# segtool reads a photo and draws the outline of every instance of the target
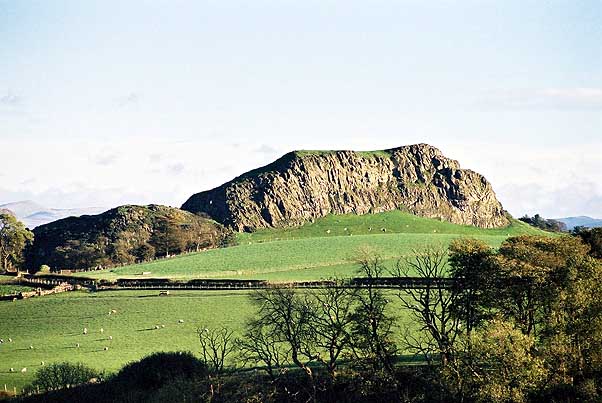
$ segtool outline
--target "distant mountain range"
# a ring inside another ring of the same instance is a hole
[[[602,219],[598,219],[585,216],[579,216],[575,217],[557,218],[555,220],[562,222],[566,225],[568,230],[572,230],[574,227],[579,226],[587,227],[591,228],[596,227],[602,227]]]
[[[11,212],[30,229],[64,218],[73,216],[78,217],[84,215],[90,215],[102,213],[108,208],[100,207],[74,208],[72,209],[60,209],[48,208],[33,201],[28,200],[9,203],[0,205],[0,210],[7,210]]]

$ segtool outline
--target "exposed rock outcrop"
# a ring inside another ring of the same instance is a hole
[[[507,217],[490,184],[483,176],[473,171],[461,169],[458,162],[443,156],[439,150],[427,144],[419,144],[374,152],[332,151],[300,151],[288,153],[271,164],[240,176],[214,189],[193,195],[181,206],[184,210],[205,215],[237,231],[253,231],[261,228],[294,226],[330,214],[365,214],[401,209],[423,217],[437,218],[460,224],[468,224],[484,228],[501,227],[509,224]]]
[[[31,270],[38,270],[41,265],[48,265],[52,269],[71,269],[78,270],[99,267],[108,267],[116,265],[151,260],[157,257],[217,247],[228,243],[232,234],[230,230],[213,221],[180,209],[157,205],[141,206],[128,205],[115,208],[98,215],[86,215],[79,217],[71,217],[40,226],[34,229],[34,242],[26,251],[27,267]]]

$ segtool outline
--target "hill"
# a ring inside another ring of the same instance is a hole
[[[586,216],[579,216],[575,217],[558,218],[554,220],[562,222],[567,226],[567,230],[571,230],[578,226],[581,226],[591,228],[598,227],[602,227],[602,219],[597,219]]]
[[[26,250],[27,268],[37,269],[44,264],[57,269],[84,269],[98,267],[107,267],[149,260],[162,256],[217,247],[227,242],[231,232],[218,223],[175,208],[157,205],[141,206],[127,205],[112,209],[102,214],[67,218],[34,228],[34,243]]]
[[[451,240],[462,236],[479,238],[497,248],[507,237],[523,234],[547,234],[515,219],[508,227],[496,229],[483,229],[472,226],[464,226],[416,216],[405,212],[393,211],[380,214],[333,216],[318,219],[312,224],[306,224],[297,228],[265,229],[251,234],[237,233],[238,246],[184,255],[142,264],[119,267],[113,269],[81,273],[82,276],[105,279],[153,277],[179,279],[208,278],[263,279],[274,281],[317,280],[334,276],[341,277],[355,277],[357,268],[353,260],[359,250],[368,248],[378,252],[390,265],[401,257],[410,255],[414,250],[430,245],[448,245]]]
[[[289,153],[271,164],[240,176],[214,189],[193,195],[181,206],[184,210],[203,214],[239,232],[245,231],[250,232],[263,228],[296,226],[330,214],[363,214],[397,210],[404,210],[423,217],[436,218],[458,224],[467,224],[485,228],[504,227],[510,223],[489,182],[481,175],[473,171],[461,169],[458,162],[443,156],[439,150],[427,144],[418,144],[381,151],[369,152],[339,151],[298,151]]]

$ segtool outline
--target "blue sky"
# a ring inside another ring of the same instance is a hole
[[[266,163],[293,149],[378,149],[420,142],[431,143],[465,167],[483,173],[492,183],[502,203],[514,215],[541,213],[548,217],[584,214],[602,217],[602,3],[598,1],[262,1],[244,2],[224,1],[0,1],[0,203],[30,198],[52,207],[113,206],[124,203],[162,203],[178,206],[191,194],[219,184],[247,170]]]

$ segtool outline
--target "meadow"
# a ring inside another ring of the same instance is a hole
[[[406,213],[396,211],[386,213],[365,215],[328,216],[296,228],[263,230],[250,234],[238,234],[238,246],[231,247],[177,256],[152,262],[78,274],[82,276],[99,279],[136,278],[169,278],[182,280],[201,278],[263,279],[273,281],[317,280],[332,277],[352,277],[356,275],[354,260],[360,250],[369,249],[381,255],[391,266],[399,259],[410,255],[413,250],[423,248],[428,245],[448,245],[451,240],[461,237],[472,237],[480,239],[497,248],[507,237],[523,234],[539,234],[543,232],[514,219],[509,227],[497,229],[483,229],[470,226],[457,225],[432,219],[422,218]]]
[[[159,297],[157,291],[116,291],[95,293],[74,292],[24,300],[0,302],[0,336],[4,341],[0,346],[0,388],[21,388],[31,380],[43,360],[45,364],[62,361],[83,362],[94,368],[109,371],[117,371],[127,362],[138,359],[154,351],[191,351],[198,356],[200,348],[195,330],[201,326],[225,326],[239,332],[252,310],[247,294],[242,292],[173,292],[168,296]],[[83,334],[83,328],[88,328],[88,335]],[[21,368],[27,368],[27,373],[21,373]],[[108,315],[111,310],[116,310],[115,314]],[[17,371],[11,373],[11,367]]]
[[[225,326],[239,333],[252,311],[247,292],[203,291],[179,291],[160,297],[157,291],[133,291],[73,292],[24,300],[0,302],[0,337],[6,341],[0,345],[0,386],[21,388],[31,381],[42,360],[46,363],[65,361],[83,362],[92,367],[111,372],[117,371],[126,363],[155,351],[191,351],[198,355],[199,351],[196,329],[201,326],[214,327]],[[435,244],[445,246],[452,240],[461,237],[475,237],[497,248],[508,236],[544,233],[514,219],[509,227],[498,229],[482,229],[417,217],[400,211],[361,216],[330,216],[296,228],[263,230],[250,234],[238,234],[238,246],[212,250],[107,270],[81,273],[77,275],[102,279],[158,277],[175,279],[214,278],[264,279],[274,281],[312,280],[331,277],[351,277],[357,275],[354,259],[360,249],[370,249],[380,254],[388,265],[392,265],[400,258],[411,254],[412,250]],[[90,330],[83,336],[83,328]],[[142,277],[141,272],[151,272]],[[112,309],[117,313],[108,315]],[[397,309],[399,315],[405,314]]]

